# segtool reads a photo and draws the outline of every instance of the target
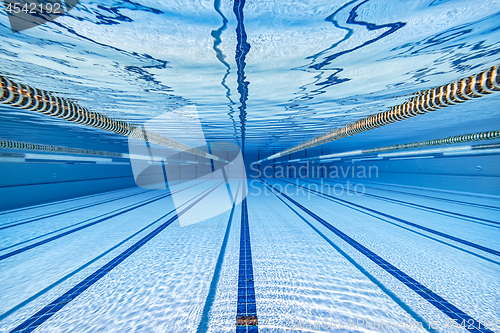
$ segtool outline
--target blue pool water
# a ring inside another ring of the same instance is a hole
[[[247,0],[181,1],[80,1],[70,10],[71,1],[61,2],[67,13],[49,22],[17,32],[6,0],[0,12],[0,332],[500,332],[500,85],[500,2],[448,0],[255,1]]]

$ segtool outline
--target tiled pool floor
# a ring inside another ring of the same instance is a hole
[[[500,317],[499,299],[500,247],[500,197],[445,191],[382,183],[366,183],[364,195],[332,192],[334,184],[346,184],[341,180],[311,179],[249,179],[245,186],[236,179],[239,198],[230,210],[201,222],[181,227],[176,214],[201,214],[211,205],[216,205],[225,187],[222,181],[208,180],[175,185],[170,188],[184,204],[176,210],[168,191],[132,188],[0,213],[0,331],[74,332],[280,332],[301,330],[305,332],[366,331],[490,332],[499,330],[498,326],[484,326]],[[466,319],[467,327],[453,327],[450,320]],[[245,201],[241,196],[244,191],[248,192]]]

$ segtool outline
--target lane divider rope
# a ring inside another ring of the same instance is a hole
[[[0,76],[0,103],[18,108],[36,112],[82,125],[88,126],[147,142],[151,142],[159,145],[206,158],[227,163],[227,161],[218,157],[202,151],[156,133],[143,130],[142,126],[138,126],[119,119],[112,118],[100,113],[89,110],[80,106],[75,102],[68,99],[55,96],[49,92],[42,90],[23,84],[15,82],[1,75]]]
[[[465,102],[469,100],[500,91],[500,69],[498,64],[480,73],[464,78],[458,80],[448,84],[417,92],[414,97],[403,103],[392,107],[387,111],[371,115],[326,134],[318,136],[311,140],[272,155],[257,162],[258,163],[270,160],[327,143],[333,141],[410,118],[443,108]]]

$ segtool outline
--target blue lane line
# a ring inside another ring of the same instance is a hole
[[[232,204],[233,202],[234,204],[234,200],[229,182],[224,166],[223,165],[220,169],[223,175],[226,185],[227,190]],[[214,173],[215,171],[213,160],[211,159],[212,172]],[[209,154],[212,154],[210,146],[210,144],[207,144],[209,152]],[[238,184],[238,188],[239,190],[239,186]]]
[[[247,201],[245,197],[242,202],[240,245],[238,288],[237,315],[236,322],[236,333],[254,333],[258,332],[258,326],[254,282],[252,259],[247,206]],[[245,183],[243,189],[243,196],[245,192]]]
[[[31,332],[46,321],[66,305],[77,297],[90,287],[97,282],[109,272],[121,263],[162,231],[195,205],[217,188],[222,183],[220,183],[188,206],[176,215],[171,218],[154,230],[131,246],[119,255],[61,296],[16,327],[9,333],[26,333]],[[170,212],[155,221],[155,223],[167,217]]]
[[[481,218],[459,213],[449,211],[409,202],[386,197],[368,193],[364,193],[363,195],[377,199],[396,203],[401,205],[417,207],[417,208],[431,211],[439,214],[446,215],[453,215],[463,220],[471,219],[484,222],[500,225],[500,222],[495,221]],[[475,223],[492,227],[498,228],[499,227],[492,226],[484,223],[480,223],[472,221],[468,221]],[[319,185],[320,183],[315,182],[308,180],[306,182]],[[327,180],[327,182],[332,183],[338,183],[331,181]],[[341,182],[337,184],[342,184]]]
[[[210,160],[212,172],[213,174],[215,171],[215,169],[213,159],[211,158]],[[211,155],[212,155],[210,144],[210,143],[207,142],[208,153]],[[213,178],[213,175],[212,176]]]
[[[123,210],[123,208],[119,208],[119,209],[114,210],[80,222],[75,223],[65,227],[57,229],[53,231],[22,241],[3,248],[0,248],[0,251],[5,251],[9,249],[17,247],[23,244],[29,243],[34,241],[38,239],[41,239],[50,235],[59,233],[60,232],[71,228],[88,222],[96,219],[101,217],[105,217],[110,214],[115,212],[119,212]],[[144,202],[148,200],[146,200],[141,201]]]
[[[225,233],[219,254],[214,270],[214,274],[211,281],[207,297],[202,313],[201,319],[197,329],[197,333],[204,333],[208,331],[209,314],[212,308],[215,299],[217,288],[218,283],[220,279],[221,271],[222,266],[226,251],[228,241],[232,224],[235,207],[235,199],[233,202]],[[239,184],[236,192],[236,196],[238,195],[239,189]]]
[[[467,314],[425,286],[394,266],[384,259],[332,225],[308,209],[279,190],[275,188],[273,189],[296,206],[320,223],[340,238],[356,249],[381,268],[394,277],[449,317],[459,323],[466,322],[468,331],[476,333],[493,333],[493,331],[480,326],[480,322]],[[473,323],[469,325],[470,321]],[[272,185],[264,181],[267,184]]]
[[[162,163],[162,168],[164,179],[165,185],[167,190],[169,189],[168,182],[168,180],[165,167],[164,161],[160,162]]]
[[[457,242],[497,256],[500,256],[500,252],[472,242],[453,236],[447,234],[412,222],[407,221],[397,217],[375,210],[364,206],[353,203],[349,201],[334,197],[312,189],[308,189],[304,187],[299,185],[298,187],[302,188],[307,191],[321,195],[346,204],[352,206],[386,217],[399,222],[425,231]],[[296,184],[287,181],[283,181],[291,184],[297,186]]]
[[[229,182],[227,175],[223,166],[220,170],[221,170],[226,184],[226,188],[228,192],[229,198],[230,196],[231,203],[234,203],[235,199],[233,196]]]
[[[104,217],[97,220],[67,231],[43,240],[29,245],[19,249],[10,252],[0,256],[0,261],[11,257],[47,243],[58,239],[65,236],[89,227],[94,225],[108,220],[112,218],[149,204],[170,196],[173,194],[169,193],[164,195],[157,197],[153,199],[149,199],[128,208],[124,209],[115,210],[113,214]],[[200,184],[196,184],[176,192],[179,192]],[[106,213],[105,215],[110,213]],[[79,224],[84,222],[80,222]],[[54,232],[48,233],[50,234]]]
[[[107,203],[126,198],[145,193],[152,191],[153,190],[148,190],[137,193],[107,200],[102,201],[95,203],[79,206],[75,208],[70,208],[63,210],[55,212],[51,214],[40,216],[33,218],[27,218],[29,219],[24,221],[22,220],[6,226],[0,226],[0,230],[2,230],[29,223],[37,221],[56,216],[88,208]]]

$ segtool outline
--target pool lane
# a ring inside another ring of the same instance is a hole
[[[132,237],[111,252],[10,317],[8,321],[0,321],[0,329],[9,332],[16,327],[29,332],[36,326],[36,332],[112,332],[135,331],[170,332],[235,332],[235,324],[243,315],[241,308],[245,305],[244,324],[236,326],[237,332],[273,332],[297,329],[310,330],[311,325],[331,325],[347,323],[352,331],[368,330],[363,325],[367,323],[429,322],[445,318],[494,319],[498,312],[493,304],[498,297],[495,265],[461,253],[440,243],[386,223],[374,217],[311,193],[300,194],[287,198],[278,194],[265,195],[263,186],[259,181],[260,196],[250,192],[244,201],[227,212],[203,222],[183,227],[171,221],[166,232],[160,232],[143,243],[139,243],[175,217],[164,210],[173,204],[156,202],[129,212],[107,224],[99,224],[51,242],[43,257],[29,258],[29,251],[5,260],[17,259],[33,265],[39,273],[25,274],[27,278],[36,274],[42,277],[35,291],[28,283],[16,289],[25,298],[48,283],[76,271],[128,237]],[[36,266],[44,256],[48,259],[65,252],[73,252],[74,263],[67,257],[59,258],[64,264],[49,262],[45,268]],[[355,202],[385,211],[375,198],[364,198],[365,202]],[[86,253],[95,242],[97,234],[105,243],[90,256]],[[206,198],[197,203],[203,210],[218,204]],[[406,332],[437,332],[433,328],[414,326]],[[188,190],[181,192],[185,201],[193,202],[193,192]],[[253,285],[253,291],[240,298],[240,289],[248,290],[249,282]],[[487,329],[473,326],[471,332],[492,333]],[[225,186],[219,186],[214,193],[227,194]],[[50,272],[49,267],[58,270],[57,276],[43,276]],[[397,205],[402,213],[414,209]],[[255,306],[255,312],[248,313],[248,305]],[[6,298],[13,295],[10,284]],[[17,272],[23,274],[22,265],[18,264]],[[16,272],[11,269],[6,275],[15,276]],[[77,258],[75,250],[79,250],[83,258]],[[208,190],[208,183],[199,186]],[[437,222],[447,217],[439,215]],[[258,325],[247,325],[255,320]]]
[[[143,190],[136,193],[128,194],[109,199],[102,200],[92,203],[78,206],[44,214],[27,218],[21,219],[11,223],[7,223],[0,226],[0,230],[2,230],[34,222],[53,217],[81,210],[86,209],[99,205],[106,204],[118,200],[131,197],[152,191],[153,190]]]
[[[294,194],[293,199],[311,212],[360,244],[374,252],[381,258],[426,286],[436,294],[439,294],[471,317],[476,319],[476,326],[479,319],[498,317],[498,308],[494,306],[498,297],[498,266],[494,264],[461,254],[452,248],[446,248],[440,243],[418,236],[407,231],[388,224],[373,216],[369,216],[338,203],[330,202],[324,197],[314,195]],[[372,272],[377,272],[376,276],[384,280],[388,284],[400,289],[391,279],[387,279],[382,272],[389,273],[382,267],[385,263],[372,261],[373,256],[357,255],[357,261],[361,263]],[[327,235],[332,235],[333,230],[316,220],[316,227]],[[422,306],[406,293],[402,293],[403,297],[413,306]],[[356,258],[356,251],[349,252],[350,242],[343,240],[345,250]],[[334,238],[342,239],[341,234],[334,234]]]
[[[237,316],[239,264],[240,258],[241,222],[242,210],[242,203],[235,205],[232,222],[230,230],[224,230],[229,232],[227,240],[226,248],[220,269],[215,294],[211,293],[213,298],[207,320],[206,325],[202,325],[201,320],[204,319],[202,314],[198,328],[198,332],[231,333],[235,333],[235,320]],[[242,202],[242,184],[239,190],[239,198],[238,202]],[[216,272],[214,268],[214,277]]]
[[[221,273],[231,233],[231,230],[233,223],[237,200],[233,200],[232,207],[229,216],[221,247],[214,270],[214,273],[210,283],[209,293],[208,293],[202,312],[199,324],[196,331],[198,333],[203,333],[209,330],[210,315],[214,312],[214,303],[216,298],[218,285],[221,278]],[[242,183],[240,180],[234,198],[238,198],[240,187]],[[228,191],[232,197],[229,187],[229,183],[226,176],[226,185],[228,185]]]
[[[13,209],[0,212],[0,227],[8,226],[8,225],[26,221],[43,219],[50,215],[62,213],[63,214],[103,203],[114,201],[116,199],[125,198],[129,196],[133,196],[153,191],[135,186],[134,186],[132,187],[100,193],[69,199],[46,203],[32,206]],[[170,189],[175,190],[182,187],[182,183],[175,181],[169,183]]]
[[[172,217],[142,238],[105,265],[86,278],[81,282],[56,299],[9,332],[14,333],[26,333],[31,332],[44,323],[65,306],[80,295],[94,284],[151,240],[190,209],[216,189],[216,187],[213,187]],[[172,212],[169,212],[158,219],[157,222],[164,219]]]
[[[363,179],[361,180],[355,178],[354,182],[363,183],[366,188],[381,191],[387,193],[393,193],[397,195],[401,195],[428,200],[428,203],[437,202],[445,202],[457,205],[472,207],[496,211],[500,211],[500,196],[475,193],[452,191],[420,187],[410,186],[380,182],[375,182]],[[334,181],[342,182],[341,180],[335,179]]]
[[[2,221],[9,220],[11,215],[16,215],[20,214],[25,218],[36,216],[40,214],[46,214],[46,208],[50,208],[52,210],[60,210],[74,208],[84,204],[90,204],[97,201],[108,199],[127,193],[135,193],[144,191],[143,189],[133,186],[133,187],[94,194],[63,200],[36,205],[32,206],[13,209],[0,212],[0,221]],[[18,215],[15,219],[19,219]]]
[[[111,219],[105,223],[97,224],[31,250],[24,252],[0,262],[0,279],[2,283],[0,287],[0,314],[3,314],[59,280],[114,246],[175,208],[169,197],[156,202]],[[183,197],[181,202],[189,201],[201,190],[210,188],[210,184],[200,184],[199,186],[180,193]],[[158,190],[159,193],[167,193],[167,191]]]
[[[277,192],[300,209],[312,217],[317,221],[322,224],[340,238],[349,244],[376,264],[408,287],[435,307],[441,311],[453,320],[459,322],[471,323],[467,328],[470,332],[477,333],[492,333],[494,332],[481,326],[479,319],[474,318],[469,315],[444,298],[437,294],[426,286],[422,284],[366,247],[326,221],[281,191],[277,190]]]
[[[71,213],[65,216],[58,216],[31,224],[24,225],[9,229],[0,231],[0,238],[2,241],[2,245],[0,249],[0,256],[12,251],[54,236],[82,225],[87,224],[102,218],[121,212],[142,202],[146,202],[167,194],[167,191],[162,192],[157,192],[147,193],[142,195],[113,202],[98,208]]]
[[[170,224],[167,229],[157,235],[99,280],[70,302],[37,329],[36,332],[114,332],[137,331],[166,332],[191,332],[195,330],[201,316],[203,306],[209,293],[210,282],[213,275],[230,212],[229,211],[205,221],[183,227],[177,222]],[[212,205],[216,204],[210,196],[201,200],[193,209],[199,209],[198,205],[204,202]],[[227,194],[227,190],[222,184],[211,194]],[[232,297],[236,299],[235,290]],[[232,322],[234,331],[234,316]]]
[[[134,210],[153,203],[170,196],[198,185],[194,184],[181,189],[168,191],[163,191],[164,193],[159,195],[157,193],[149,193],[148,198],[139,198],[116,202],[103,208],[108,211],[100,215],[96,216],[92,210],[87,213],[95,216],[89,219],[68,225],[62,228],[54,230],[53,229],[57,224],[57,220],[50,220],[46,222],[53,231],[46,232],[46,228],[39,225],[30,225],[20,229],[4,231],[0,231],[1,238],[10,240],[4,244],[8,246],[0,248],[4,253],[0,253],[0,261],[45,244],[92,226],[106,221]],[[27,239],[26,235],[31,235],[35,229],[40,235]],[[76,218],[81,220],[81,213],[72,213]],[[113,207],[118,207],[117,209],[110,211]],[[28,245],[24,244],[32,243]],[[18,247],[15,249],[11,248]]]
[[[496,257],[500,257],[500,252],[496,249],[500,247],[500,243],[492,235],[496,234],[500,237],[500,230],[497,228],[491,230],[491,226],[480,225],[473,228],[477,232],[471,233],[470,222],[447,216],[436,216],[434,212],[429,212],[413,207],[403,207],[397,203],[387,202],[380,202],[362,194],[357,195],[352,192],[351,194],[334,195],[330,194],[315,183],[301,180],[294,183],[287,180],[280,180],[283,182],[298,188],[312,194],[317,194],[337,203],[372,216],[376,216],[383,220],[387,219],[443,238],[474,249],[485,252]],[[435,219],[439,219],[440,223],[435,223]],[[409,220],[418,221],[418,224]]]
[[[358,184],[362,184],[364,190],[363,196],[393,203],[401,205],[431,212],[465,220],[468,221],[479,224],[486,225],[496,228],[500,228],[500,223],[498,218],[498,214],[492,214],[491,210],[480,209],[476,207],[475,209],[468,207],[466,212],[462,212],[464,206],[456,204],[449,208],[445,208],[443,203],[440,203],[440,207],[435,207],[430,203],[421,203],[417,204],[410,199],[404,199],[400,196],[396,198],[388,193],[380,194],[375,194],[376,191],[372,190],[366,191],[366,187],[362,182],[356,183],[350,183],[351,189]],[[301,179],[301,180],[311,184],[316,184],[321,187],[326,185],[335,186],[335,184],[340,184],[347,187],[347,182],[342,182],[325,180],[311,179]],[[491,218],[480,217],[484,215],[493,217]],[[330,188],[330,194],[334,193]],[[475,213],[477,215],[471,215],[471,213]],[[493,219],[497,217],[497,221]]]
[[[142,202],[132,205],[124,209],[120,209],[116,211],[104,215],[107,215],[99,218],[92,221],[84,221],[84,225],[75,226],[73,229],[65,230],[57,234],[31,244],[6,253],[1,255],[0,256],[0,261],[2,261],[9,258],[24,252],[30,250],[61,238],[87,228],[127,213],[139,208],[150,204],[162,199],[169,197],[172,194],[167,194],[161,195],[151,199],[142,201]]]
[[[414,318],[400,306],[341,254],[309,227],[291,210],[274,195],[264,196],[263,185],[253,184],[261,190],[261,195],[252,195],[252,191],[247,197],[252,245],[252,252],[259,332],[283,332],[302,329],[309,331],[306,326],[313,324],[317,325],[324,320],[323,325],[353,325],[350,331],[354,331],[359,319],[359,330],[365,330],[361,323],[386,322],[413,322]],[[416,329],[412,332],[425,332],[425,329]],[[333,329],[322,330],[331,333]]]

